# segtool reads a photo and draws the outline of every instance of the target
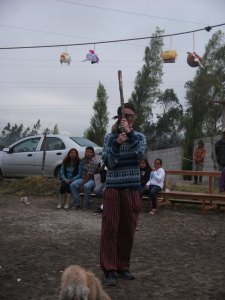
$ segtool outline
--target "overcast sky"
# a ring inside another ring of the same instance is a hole
[[[0,50],[0,131],[9,122],[13,125],[17,123],[32,127],[40,118],[43,129],[47,127],[51,129],[57,124],[60,132],[72,135],[83,136],[84,130],[90,126],[90,120],[93,114],[92,106],[96,98],[96,94],[99,82],[103,84],[109,97],[108,102],[108,108],[110,112],[110,118],[115,115],[116,110],[120,103],[118,83],[118,69],[122,70],[125,102],[130,97],[137,72],[142,67],[145,47],[149,44],[149,39],[115,43],[93,44],[96,42],[152,36],[157,26],[167,35],[194,30],[225,23],[225,0],[170,0],[116,0],[112,1],[100,0],[0,0],[0,48],[7,47],[53,45],[87,43],[93,43],[89,45],[45,48]],[[196,68],[192,68],[186,64],[187,51],[197,52],[200,56],[204,54],[205,48],[213,33],[220,29],[224,32],[225,26],[213,28],[210,32],[203,31],[178,36],[164,38],[164,50],[172,49],[177,51],[178,55],[176,62],[172,64],[163,64],[163,82],[162,89],[173,88],[183,106],[185,103],[185,95],[184,84],[195,76]],[[88,62],[82,62],[90,49],[94,49],[100,60],[98,64],[92,64]],[[61,53],[66,50],[71,55],[71,65],[60,64],[59,58]],[[160,113],[160,108],[156,104],[155,111]]]

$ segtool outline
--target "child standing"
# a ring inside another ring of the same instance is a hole
[[[150,197],[152,204],[152,209],[149,213],[153,215],[156,213],[157,207],[157,193],[158,193],[163,189],[165,177],[165,172],[163,168],[162,167],[162,161],[160,158],[156,158],[154,162],[154,167],[151,172],[150,175],[149,181],[147,182],[145,187],[150,193]]]

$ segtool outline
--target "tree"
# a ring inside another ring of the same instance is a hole
[[[38,135],[41,127],[40,118],[35,125],[34,123],[34,125],[31,131],[28,135],[32,136],[33,135]]]
[[[97,91],[97,96],[96,94],[97,99],[94,103],[93,107],[94,113],[93,117],[91,119],[90,124],[91,124],[90,128],[85,131],[84,135],[89,139],[101,146],[103,145],[105,134],[106,134],[109,121],[109,116],[108,118],[109,113],[107,111],[107,103],[108,97],[105,89],[103,84],[100,81],[99,84]]]
[[[46,128],[43,130],[43,134],[47,135],[52,133],[52,131],[48,128]]]
[[[163,40],[160,36],[164,32],[157,27],[152,39],[150,41],[150,45],[145,48],[144,60],[144,64],[141,70],[137,72],[137,76],[135,80],[134,86],[134,90],[131,95],[130,102],[134,104],[135,108],[136,108],[137,118],[135,122],[135,128],[143,132],[147,132],[146,128],[150,127],[150,121],[152,117],[152,105],[157,98],[159,94],[159,86],[162,81],[162,60],[160,56],[162,49],[163,44]]]
[[[4,146],[7,146],[11,144],[15,141],[22,138],[23,136],[23,124],[20,124],[19,127],[16,123],[13,127],[9,122],[4,128],[2,132],[2,141]]]
[[[157,102],[162,105],[163,111],[163,116],[169,109],[175,105],[179,105],[179,100],[174,92],[174,90],[172,89],[166,89],[164,93],[160,94],[160,95]]]
[[[18,125],[16,124],[13,126],[9,123],[5,126],[2,132],[0,139],[1,144],[0,147],[1,148],[8,146],[18,140],[25,137],[29,136],[36,135],[40,134],[40,130],[41,126],[40,120],[39,119],[35,125],[34,123],[32,130],[28,127],[24,129],[24,128],[23,124]],[[54,128],[54,130],[49,130],[51,129],[47,128],[43,131],[43,133],[45,132],[47,134],[53,133],[55,134],[59,133],[57,123]]]
[[[217,134],[221,124],[221,119],[222,111],[221,106],[216,105],[215,101],[224,99],[225,91],[223,84],[225,81],[225,60],[224,62],[225,50],[224,35],[220,30],[214,33],[207,46],[203,59],[203,68],[198,68],[194,81],[186,83],[187,112],[185,115],[185,130],[186,132],[184,144],[184,151],[188,151],[186,154],[187,158],[192,158],[194,139],[204,136],[213,136]],[[214,147],[214,139],[212,138],[211,141],[213,150]],[[190,161],[188,168],[189,170],[192,165]]]
[[[53,132],[53,134],[59,134],[59,131],[57,123],[54,127]]]
[[[162,105],[163,110],[162,114],[157,116],[158,120],[155,128],[156,132],[154,140],[154,147],[151,146],[151,149],[158,149],[169,148],[174,147],[180,145],[182,138],[181,131],[182,133],[182,123],[183,109],[176,95],[172,89],[166,89],[164,93],[161,94],[157,102]]]

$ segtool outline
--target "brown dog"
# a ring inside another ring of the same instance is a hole
[[[62,300],[112,300],[106,293],[103,289],[101,284],[98,278],[91,272],[84,269],[77,265],[71,265],[63,272],[61,280],[61,289],[59,299]]]

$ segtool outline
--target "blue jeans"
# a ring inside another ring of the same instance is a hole
[[[155,185],[150,185],[149,187],[150,197],[152,204],[152,208],[155,209],[157,208],[157,193],[161,191],[163,189],[159,186]]]
[[[80,206],[80,187],[83,183],[84,180],[82,179],[77,179],[70,184],[70,189],[74,206]],[[93,179],[90,179],[89,181],[85,183],[83,187],[84,197],[84,207],[86,208],[88,207],[91,196],[90,196],[95,184]]]
[[[148,190],[145,189],[145,185],[141,185],[140,191],[141,195],[142,196],[147,195],[148,194]]]
[[[103,197],[103,195],[105,188],[105,183],[99,183],[99,184],[95,186],[94,191],[93,189],[94,193],[98,196],[96,197]]]

